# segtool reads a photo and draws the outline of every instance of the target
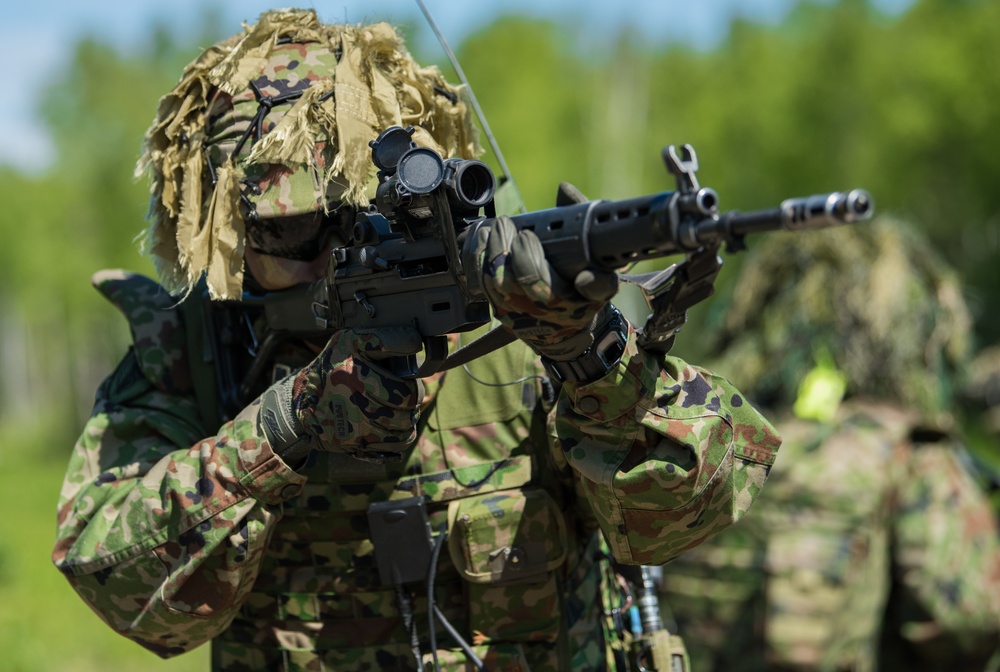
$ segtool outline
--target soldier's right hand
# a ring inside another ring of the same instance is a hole
[[[417,354],[422,346],[418,332],[409,326],[374,330],[346,330],[335,333],[316,358],[297,373],[273,386],[262,397],[262,414],[265,432],[279,454],[288,447],[301,454],[304,437],[309,439],[310,448],[351,454],[361,459],[383,462],[400,459],[402,454],[416,440],[416,429],[423,390],[418,380],[405,380],[393,375],[377,363],[391,356]]]

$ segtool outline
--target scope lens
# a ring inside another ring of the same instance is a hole
[[[480,207],[489,202],[495,192],[495,180],[491,170],[483,163],[476,161],[466,161],[458,168],[455,181],[458,195],[462,201],[472,206]]]

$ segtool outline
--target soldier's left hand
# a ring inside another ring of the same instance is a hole
[[[484,252],[482,263],[482,282],[497,317],[505,327],[540,354],[555,360],[571,359],[583,353],[593,341],[592,331],[603,316],[603,310],[618,289],[618,276],[614,272],[586,269],[569,281],[556,272],[545,257],[541,242],[532,230],[518,230],[510,217],[500,217],[479,231],[479,246]]]

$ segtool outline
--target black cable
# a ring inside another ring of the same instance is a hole
[[[250,135],[254,135],[251,146],[262,138],[264,133],[263,122],[268,113],[277,105],[294,102],[303,95],[304,90],[287,92],[277,96],[265,96],[255,82],[251,81],[249,85],[257,99],[258,107],[253,118],[237,143],[229,158],[233,160],[242,150]]]
[[[409,597],[400,581],[394,581],[394,586],[396,593],[397,600],[404,626],[409,631],[411,648],[414,655],[417,669],[422,669],[422,663],[420,651],[419,639]]]
[[[466,655],[470,662],[472,662],[480,672],[488,672],[484,663],[477,656],[470,646],[446,618],[442,611],[435,605],[434,612],[449,635],[455,640]]]
[[[432,652],[435,670],[440,671],[437,649],[436,632],[434,613],[435,611],[435,591],[436,569],[441,548],[448,534],[445,523],[434,545],[427,577],[428,603],[428,619],[430,647]]]
[[[437,654],[435,616],[447,632],[456,642],[466,655],[469,661],[473,663],[480,672],[488,672],[486,667],[480,658],[475,653],[470,646],[452,625],[435,603],[434,586],[436,579],[436,568],[441,548],[448,535],[447,529],[443,528],[434,544],[427,580],[428,590],[428,611],[430,644],[434,661],[435,669],[440,672],[440,668]]]
[[[442,458],[445,466],[456,483],[465,488],[475,488],[485,482],[502,466],[506,465],[510,461],[505,459],[498,462],[494,462],[485,476],[473,483],[466,483],[461,480],[456,473],[454,468],[450,465],[448,458],[448,453],[443,438],[439,432],[437,435],[437,441],[442,453]],[[431,415],[437,413],[437,402],[438,398],[436,393],[427,406],[422,409],[418,422],[418,435],[423,435],[425,429]],[[442,379],[442,386],[445,380]]]

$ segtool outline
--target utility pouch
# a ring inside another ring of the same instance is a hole
[[[566,558],[566,530],[561,514],[551,496],[545,490],[510,490],[452,501],[449,507],[450,551],[452,560],[465,580],[478,584],[502,584],[543,580],[548,572],[560,566]]]
[[[490,493],[452,501],[449,506],[449,554],[461,577],[467,582],[468,615],[469,627],[484,643],[501,641],[518,642],[556,641],[562,619],[558,569],[564,564],[567,555],[566,532],[561,513],[552,497],[544,490],[515,490]]]
[[[431,534],[427,516],[425,502],[421,496],[405,499],[373,503],[368,507],[367,514],[374,554],[381,582],[387,586],[423,581],[427,579],[432,553]]]

